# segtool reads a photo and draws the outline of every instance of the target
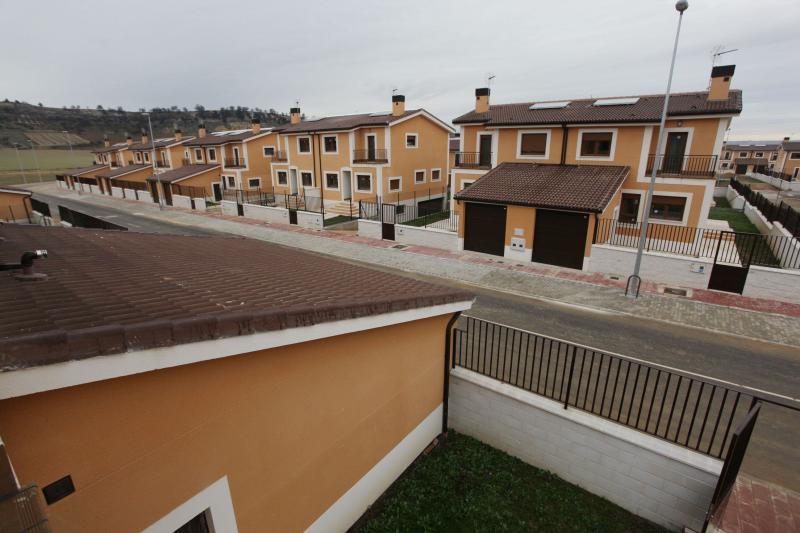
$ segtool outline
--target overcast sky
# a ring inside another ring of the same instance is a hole
[[[433,0],[375,1],[319,0],[289,1],[140,1],[134,2],[39,0],[22,1],[0,0],[3,22],[0,37],[0,97],[54,106],[70,105],[139,108],[204,105],[208,108],[237,105],[288,110],[297,99],[308,116],[389,110],[392,88],[406,95],[408,108],[424,107],[448,122],[474,105],[474,88],[486,85],[486,74],[493,73],[492,103],[663,92],[677,19],[673,0],[447,1]],[[736,63],[733,86],[744,90],[744,112],[733,122],[730,139],[778,139],[788,135],[800,138],[800,73],[795,56],[800,47],[800,0],[692,0],[684,18],[673,91],[705,90],[709,80],[712,47],[720,44],[740,50],[724,56],[717,64]]]

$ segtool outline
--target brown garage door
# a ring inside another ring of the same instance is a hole
[[[587,231],[589,214],[537,209],[534,236],[532,260],[538,262],[578,269],[582,269]]]
[[[506,216],[507,206],[491,204],[472,203],[468,202],[465,206],[466,217],[465,222],[465,232],[464,245],[465,249],[496,255],[503,256],[504,251]]]

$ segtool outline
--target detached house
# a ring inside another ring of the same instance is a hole
[[[112,144],[109,139],[105,137],[103,147],[91,150],[95,157],[95,164],[113,167],[122,166],[126,164],[125,156],[129,146],[133,142],[131,137],[128,137],[129,142],[121,142]]]
[[[128,149],[132,155],[134,164],[148,164],[155,167],[156,173],[163,172],[179,168],[188,163],[185,159],[183,145],[193,140],[195,137],[184,137],[181,129],[176,129],[173,137],[155,139],[152,143],[148,134],[143,133],[140,142],[129,145]],[[151,160],[153,152],[155,152],[155,165]]]
[[[451,129],[448,125],[423,109],[406,110],[404,95],[392,95],[392,112],[386,112],[326,117],[313,120],[301,120],[300,108],[291,108],[290,124],[279,127],[279,150],[286,155],[285,160],[273,162],[272,183],[277,192],[293,195],[302,191],[306,196],[316,197],[333,212],[348,214],[353,202],[363,199],[383,198],[387,202],[402,204],[416,204],[445,197],[447,188],[448,140]]]
[[[644,198],[651,176],[657,176],[650,217],[654,224],[704,227],[713,196],[714,176],[726,129],[742,108],[742,92],[730,89],[734,66],[713,67],[710,90],[675,94],[670,96],[663,152],[655,151],[664,95],[651,95],[530,102],[492,105],[488,88],[477,89],[475,109],[453,120],[460,129],[460,150],[456,153],[452,175],[456,211],[462,213],[459,230],[460,244],[466,249],[576,268],[584,268],[584,258],[590,255],[594,230],[601,218],[627,223],[634,232],[643,215]]]
[[[747,172],[773,170],[778,160],[781,144],[779,143],[758,142],[746,143],[726,142],[723,146],[721,159],[718,168],[720,173],[727,173],[746,174]]]

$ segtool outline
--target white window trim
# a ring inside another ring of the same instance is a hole
[[[247,179],[248,189],[259,188],[261,188],[261,178],[259,177],[250,177],[248,178]],[[258,185],[254,188],[251,184],[251,180],[256,180],[258,181]]]
[[[322,153],[332,155],[338,155],[339,151],[338,152],[339,142],[338,135],[322,135]],[[336,142],[336,151],[327,151],[325,147],[325,138],[333,138]]]
[[[141,159],[141,154],[140,152],[136,152],[135,157],[135,161],[138,163],[140,163],[142,158]]]
[[[497,164],[497,157],[499,138],[494,131],[482,130],[476,132],[475,139],[475,153],[480,154],[480,141],[482,136],[491,136],[491,145],[490,164],[493,169]],[[477,172],[485,173],[484,169]]]
[[[232,176],[228,175],[230,176],[225,176],[225,183],[226,187],[230,188],[231,187],[236,188],[237,184],[236,183],[236,176]],[[229,184],[231,179],[233,179],[233,185]]]
[[[311,154],[313,150],[313,149],[310,136],[298,136],[296,139],[296,145],[297,153],[300,154]],[[307,151],[301,151],[300,148],[300,140],[302,139],[308,139],[309,143],[309,150]]]
[[[459,192],[464,190],[466,188],[465,186],[472,184],[476,181],[478,181],[475,179],[462,179],[461,181],[460,179],[460,184],[461,188]]]
[[[237,533],[238,529],[229,486],[227,476],[224,476],[190,498],[143,531],[143,533],[172,533],[198,515],[205,511],[211,531]]]
[[[202,148],[195,148],[194,153],[195,162],[201,162],[204,160]],[[198,153],[200,154],[198,157]]]
[[[800,177],[800,166],[793,168],[793,175],[792,173],[793,179],[796,178]]]
[[[369,173],[361,172],[354,173],[355,183],[355,191],[361,193],[373,193],[373,175]],[[369,176],[370,180],[370,186],[369,190],[364,190],[359,188],[358,183],[358,176]]]
[[[336,171],[323,171],[323,186],[325,190],[337,191],[341,190],[341,176],[340,172]],[[337,176],[337,187],[329,187],[327,184],[327,176],[331,174]]]
[[[145,163],[149,163],[150,161],[150,153],[148,152],[144,152],[142,155],[143,160]]]
[[[527,129],[525,130],[518,130],[517,134],[516,153],[516,158],[526,160],[546,160],[550,158],[551,135],[551,130],[547,129]],[[522,134],[546,134],[546,143],[544,155],[525,155],[521,153]]]
[[[413,175],[413,181],[415,185],[418,184],[423,184],[427,182],[427,174],[426,169],[415,169]],[[422,171],[423,175],[423,180],[421,181],[417,181],[417,173]]]
[[[754,158],[764,158],[764,153],[762,152],[755,152],[754,154]]]
[[[275,151],[277,151],[275,146],[273,145],[264,145],[266,146],[262,146],[262,153],[263,157],[267,158],[275,156],[274,155]],[[273,150],[273,154],[271,155],[267,155],[265,151],[267,148],[271,148]]]
[[[407,149],[418,149],[420,145],[420,137],[418,133],[414,132],[407,132],[405,135],[405,142],[404,147]],[[415,139],[415,146],[408,146],[408,138],[412,135]]]
[[[791,160],[800,160],[800,152],[791,152],[788,159]],[[799,157],[795,157],[795,155],[797,156]]]
[[[374,137],[375,139],[375,147],[376,151],[378,150],[377,135],[376,133],[365,133],[364,136],[364,144],[363,148],[366,153],[368,150],[368,138],[370,137]]]
[[[288,169],[273,169],[273,185],[277,187],[289,187],[289,173]],[[279,175],[281,172],[285,173],[286,179],[286,183],[280,183],[279,179]]]
[[[403,181],[402,176],[391,176],[387,178],[387,191],[390,192],[402,192],[402,185]],[[393,189],[391,186],[391,181],[395,179],[396,179],[398,180],[400,185],[398,189]]]
[[[747,158],[749,153],[750,152],[737,152],[738,156],[736,157],[743,158]]]
[[[578,130],[578,134],[575,157],[576,160],[613,161],[615,157],[615,152],[618,135],[618,128],[582,128]],[[583,133],[612,133],[612,138],[610,152],[609,156],[580,156]]]
[[[693,197],[693,193],[685,193],[661,191],[655,190],[652,196],[659,196],[682,197],[686,198],[683,216],[681,221],[673,221],[656,218],[650,215],[649,220],[653,223],[668,225],[686,226],[691,208],[692,201]],[[640,199],[640,211],[638,219],[640,222],[643,216],[642,212],[644,208],[644,201]],[[644,191],[639,191],[642,196],[644,195]]]
[[[441,182],[442,178],[442,172],[441,168],[432,168],[431,171],[430,178],[429,182]],[[438,171],[440,176],[436,179],[434,179],[434,171]]]
[[[207,148],[207,152],[206,156],[209,162],[216,162],[217,160],[217,153],[216,148],[212,147],[208,147],[210,148]],[[212,155],[212,150],[213,152],[213,158]]]
[[[306,189],[315,188],[315,176],[313,170],[299,170],[297,171],[299,183],[299,187],[302,187]],[[303,173],[307,173],[311,175],[311,185],[309,186],[303,184]]]

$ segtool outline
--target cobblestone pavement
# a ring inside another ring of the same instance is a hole
[[[745,297],[693,288],[691,298],[659,294],[657,284],[644,282],[641,296],[635,301],[624,296],[624,281],[611,279],[602,275],[525,263],[468,252],[452,252],[418,246],[395,248],[396,243],[359,237],[351,232],[312,230],[223,215],[218,209],[202,212],[173,208],[159,210],[157,205],[102,196],[77,193],[59,189],[52,183],[32,185],[31,190],[93,204],[125,210],[139,216],[166,221],[174,224],[199,227],[303,249],[347,259],[434,277],[447,278],[490,289],[559,302],[565,304],[630,315],[765,341],[800,346],[800,305]]]

